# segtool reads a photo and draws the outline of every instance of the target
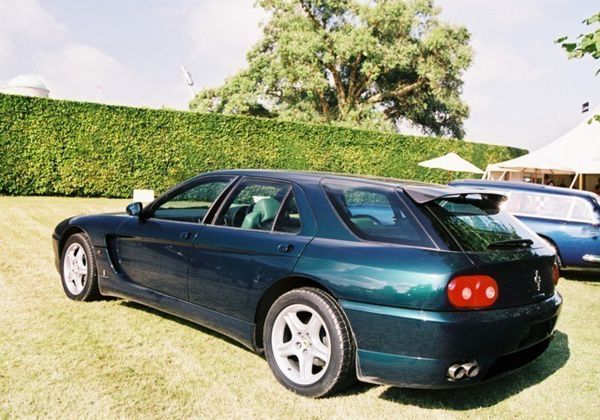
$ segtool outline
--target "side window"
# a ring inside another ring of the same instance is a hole
[[[571,206],[572,201],[571,197],[532,193],[512,192],[505,208],[508,212],[517,214],[553,218],[566,219]]]
[[[540,214],[552,218],[563,219],[567,218],[571,206],[572,200],[570,197],[552,197],[546,196],[543,201],[543,205],[542,205],[540,210]]]
[[[328,180],[323,184],[329,199],[339,215],[349,228],[359,237],[373,241],[398,243],[406,245],[425,246],[432,246],[431,242],[417,222],[413,218],[400,198],[396,190],[373,185],[347,181],[332,181]]]
[[[525,214],[526,215],[530,214],[534,214],[536,210],[536,204],[534,201],[532,196],[519,192],[512,192],[507,200],[505,210],[511,213]]]
[[[195,223],[201,223],[213,203],[220,195],[230,183],[231,179],[224,178],[215,180],[207,181],[196,185],[176,195],[167,201],[163,203],[154,211],[153,218],[160,219],[181,221]]]
[[[394,225],[396,218],[391,204],[384,193],[356,190],[348,190],[344,197],[351,216],[350,218],[353,223],[359,226],[380,225]],[[399,209],[402,218],[405,218],[405,214]]]
[[[270,231],[273,227],[283,201],[286,197],[290,188],[288,184],[284,183],[258,180],[244,180],[236,188],[232,195],[221,211],[216,221],[217,225],[246,229]]]
[[[589,203],[581,199],[575,199],[574,205],[571,216],[571,219],[579,221],[585,221],[583,222],[593,223],[593,216],[591,207]]]
[[[274,228],[275,231],[290,233],[299,233],[301,229],[301,220],[295,197],[293,191],[291,191],[284,204]]]

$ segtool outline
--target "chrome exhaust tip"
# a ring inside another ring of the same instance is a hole
[[[456,363],[450,366],[447,371],[447,376],[449,381],[453,381],[458,380],[465,378],[473,378],[477,376],[480,372],[480,367],[477,361],[473,360],[475,361],[463,363]]]
[[[474,378],[475,377],[479,374],[480,370],[480,368],[477,362],[473,360],[473,362],[466,363],[461,366],[465,369],[465,371],[466,375],[470,378]]]
[[[466,374],[466,371],[463,365],[457,364],[452,364],[448,369],[447,374],[449,379],[455,381],[453,380],[458,380],[463,378]]]

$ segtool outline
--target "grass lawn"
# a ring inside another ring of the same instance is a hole
[[[360,417],[378,418],[437,417],[514,417],[561,418],[598,417],[600,413],[600,278],[579,274],[576,279],[561,279],[559,288],[565,300],[555,339],[546,353],[532,364],[508,377],[478,387],[447,391],[410,390],[383,386],[358,385],[341,395],[321,400],[311,400],[294,395],[277,384],[263,359],[219,335],[189,323],[122,300],[82,303],[69,301],[63,293],[58,275],[54,268],[50,237],[53,227],[68,215],[122,210],[127,202],[122,200],[94,199],[0,197],[0,417],[216,417],[220,416],[251,417],[337,418]]]

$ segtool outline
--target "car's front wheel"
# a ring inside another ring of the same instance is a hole
[[[322,290],[314,288],[302,288],[287,292],[277,299],[269,310],[265,321],[263,341],[265,345],[265,354],[270,367],[279,382],[289,389],[299,394],[312,397],[321,397],[338,391],[355,381],[355,366],[354,362],[355,352],[354,344],[347,320],[334,299]]]
[[[63,247],[61,258],[61,275],[62,285],[65,293],[71,300],[88,301],[98,299],[100,295],[97,282],[97,271],[91,243],[85,234],[79,233],[69,237]]]

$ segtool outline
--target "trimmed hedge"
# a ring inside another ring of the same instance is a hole
[[[151,188],[161,192],[184,179],[205,171],[227,168],[277,168],[342,172],[439,182],[445,182],[448,176],[445,171],[425,169],[416,165],[420,161],[454,151],[483,169],[487,163],[510,159],[523,154],[524,150],[437,138],[396,135],[389,133],[253,118],[163,110],[155,110],[5,95],[0,95],[0,193],[14,195],[66,195],[120,197],[130,197],[133,188]]]

